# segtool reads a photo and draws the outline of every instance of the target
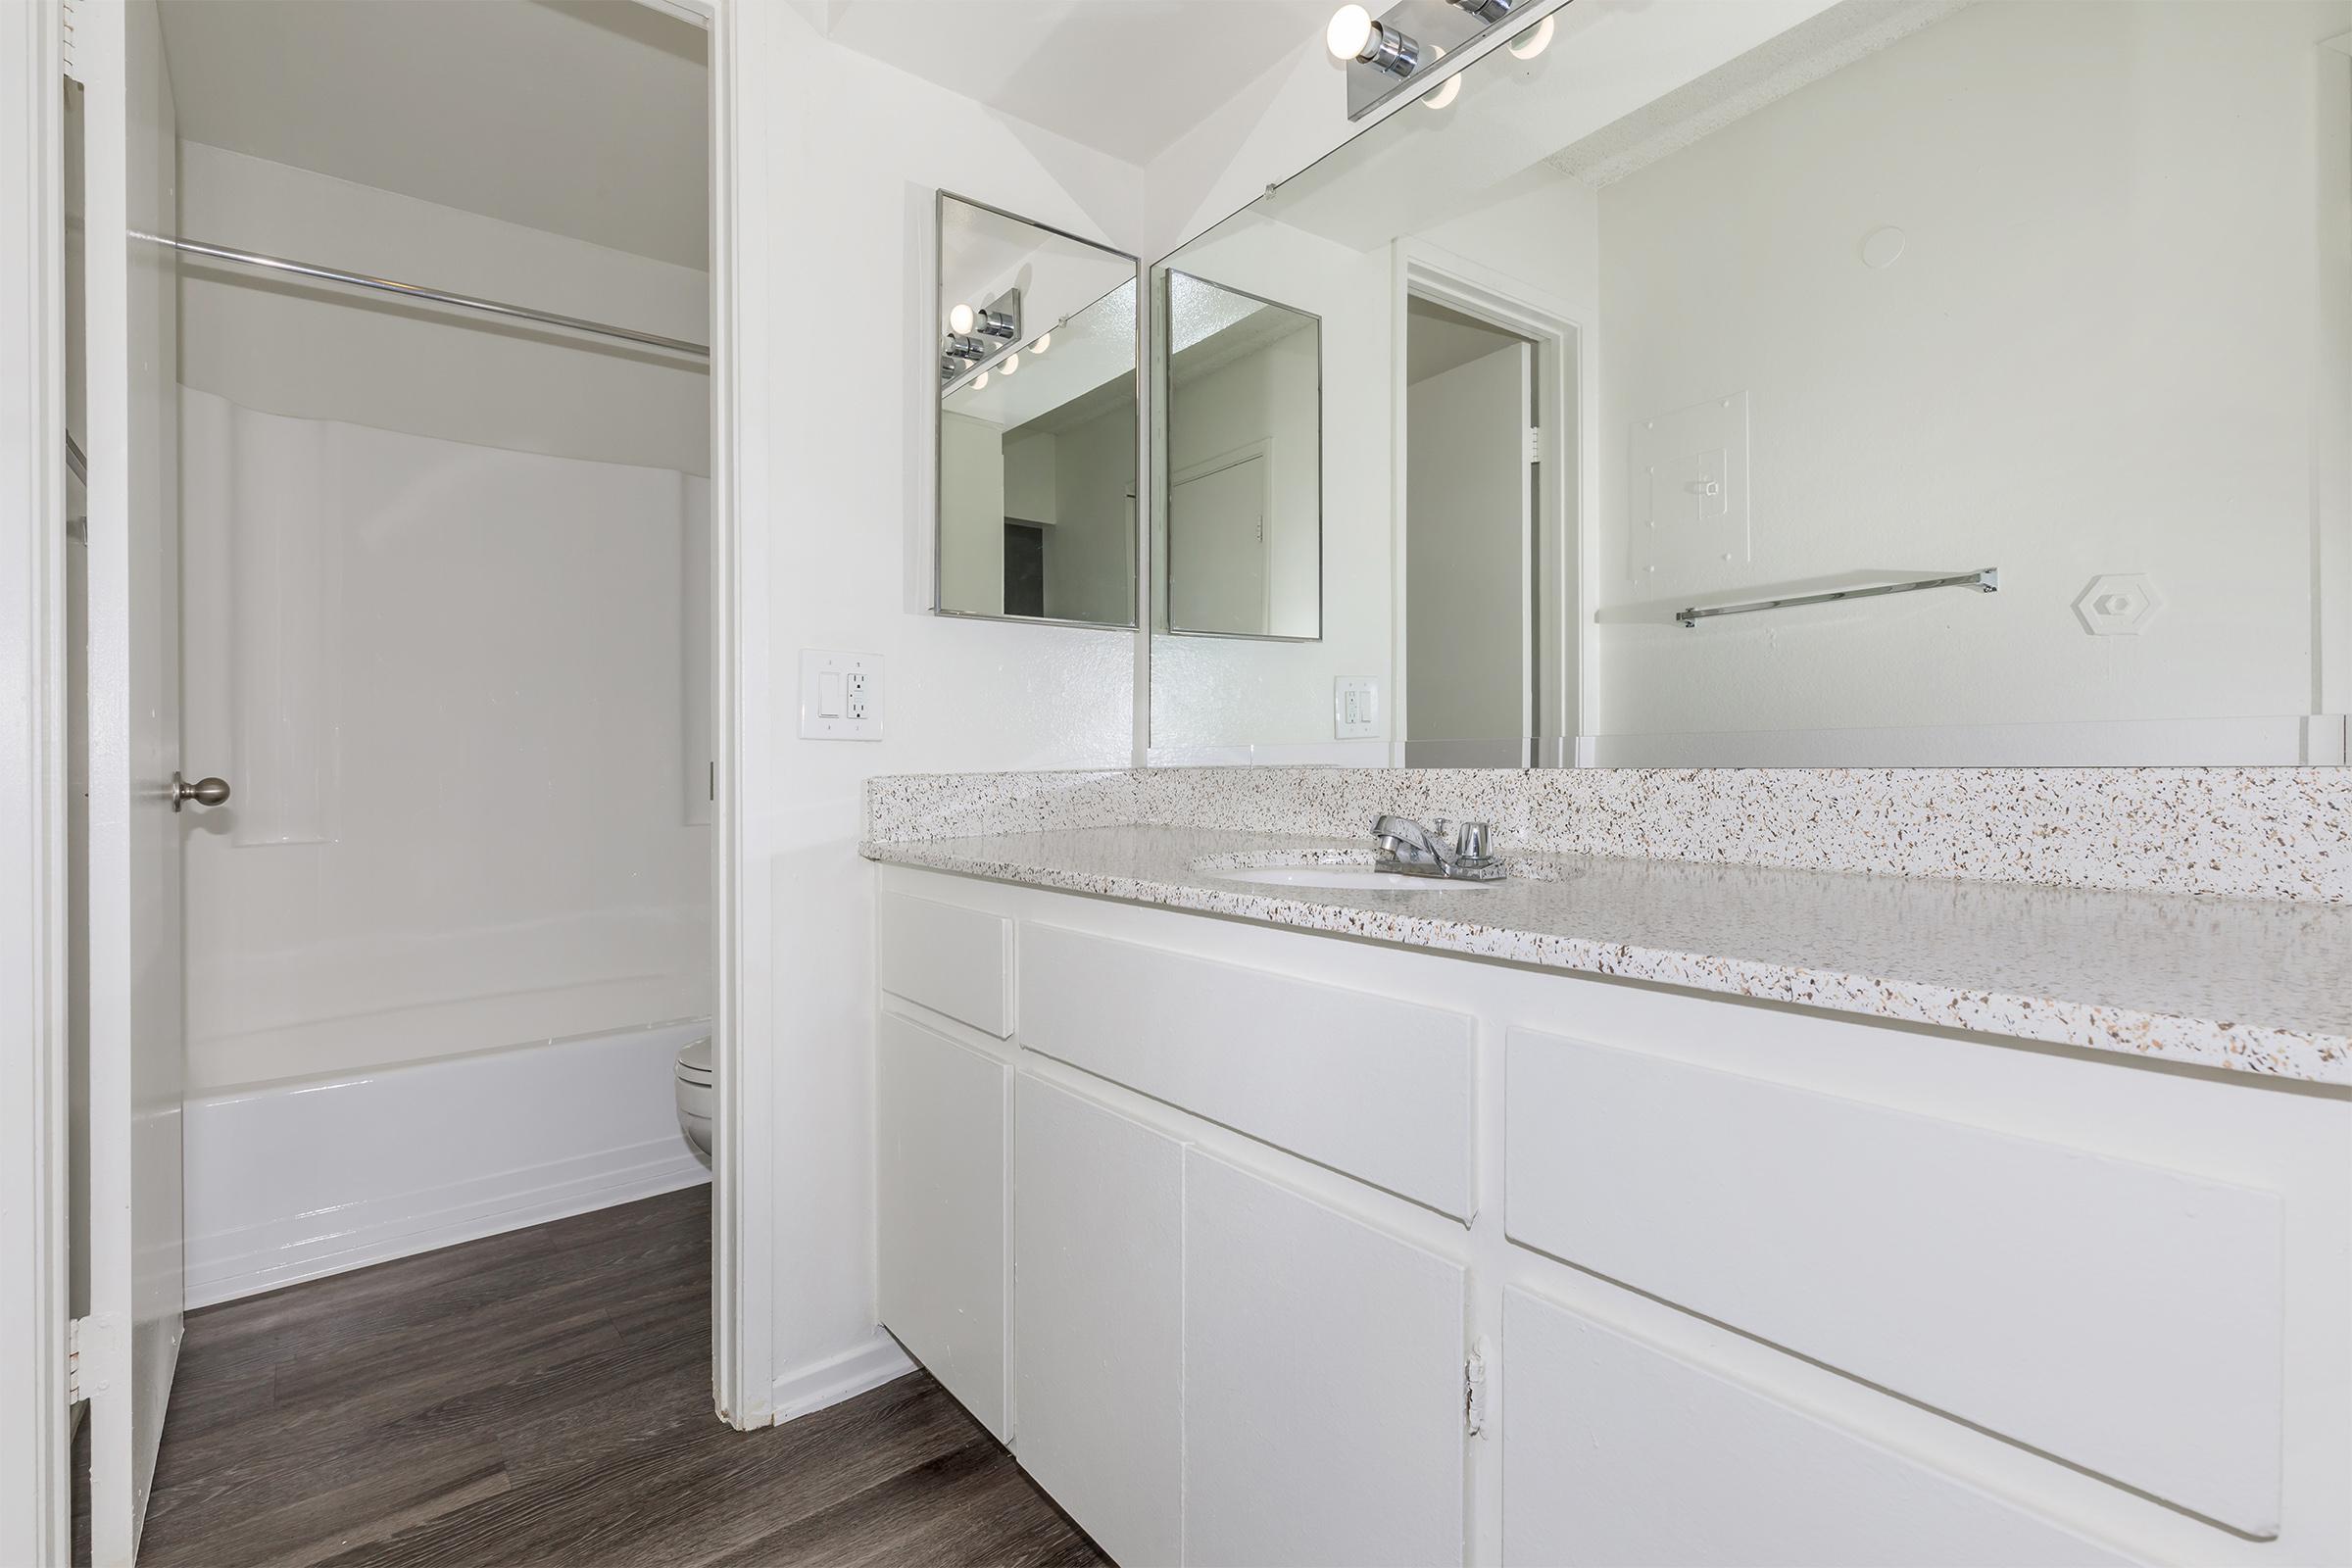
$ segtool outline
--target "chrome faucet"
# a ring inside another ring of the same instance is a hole
[[[1371,824],[1377,847],[1376,869],[1411,875],[1471,880],[1500,880],[1507,875],[1506,863],[1492,854],[1490,825],[1477,821],[1450,822],[1436,818],[1428,828],[1410,818],[1382,813]]]

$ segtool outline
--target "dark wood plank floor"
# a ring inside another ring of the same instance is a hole
[[[781,1429],[739,1434],[714,1417],[710,1383],[708,1188],[633,1203],[191,1313],[140,1555],[142,1565],[380,1564],[1094,1564],[1107,1561],[934,1381],[920,1372]]]

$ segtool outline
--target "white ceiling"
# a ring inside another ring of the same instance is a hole
[[[1335,0],[792,0],[834,42],[953,90],[1006,115],[1136,165],[1145,165],[1258,75],[1310,42],[1316,46]]]
[[[707,268],[708,204],[705,33],[687,22],[629,0],[165,0],[161,15],[181,137],[678,265]]]

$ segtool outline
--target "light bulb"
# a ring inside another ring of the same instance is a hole
[[[1423,106],[1434,111],[1446,108],[1458,96],[1462,77],[1458,73],[1438,88],[1423,97]],[[1434,65],[1445,57],[1446,52],[1442,46],[1436,46]]]
[[[953,331],[959,335],[970,333],[975,323],[975,314],[968,304],[958,304],[952,309],[950,316],[950,324]]]
[[[1372,20],[1366,8],[1359,4],[1347,4],[1338,10],[1328,24],[1326,36],[1327,48],[1335,59],[1349,61],[1359,58],[1372,36]]]
[[[974,391],[986,388],[990,378],[989,372],[982,371],[970,382]]]
[[[1019,357],[1017,353],[1006,355],[1001,366],[1001,370],[1003,374],[1008,377],[1016,373],[1019,367]]]
[[[1047,352],[1050,347],[1052,339],[1052,333],[1048,332],[1040,335],[1031,346],[1031,352],[1035,355],[1042,355]]]
[[[1544,52],[1553,37],[1555,18],[1547,15],[1534,27],[1511,41],[1507,46],[1512,55],[1522,60],[1534,60]]]

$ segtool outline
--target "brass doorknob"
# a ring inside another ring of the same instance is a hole
[[[172,776],[172,809],[177,813],[188,802],[207,807],[216,807],[229,800],[232,790],[226,781],[218,777],[207,777],[191,784],[176,770]]]

